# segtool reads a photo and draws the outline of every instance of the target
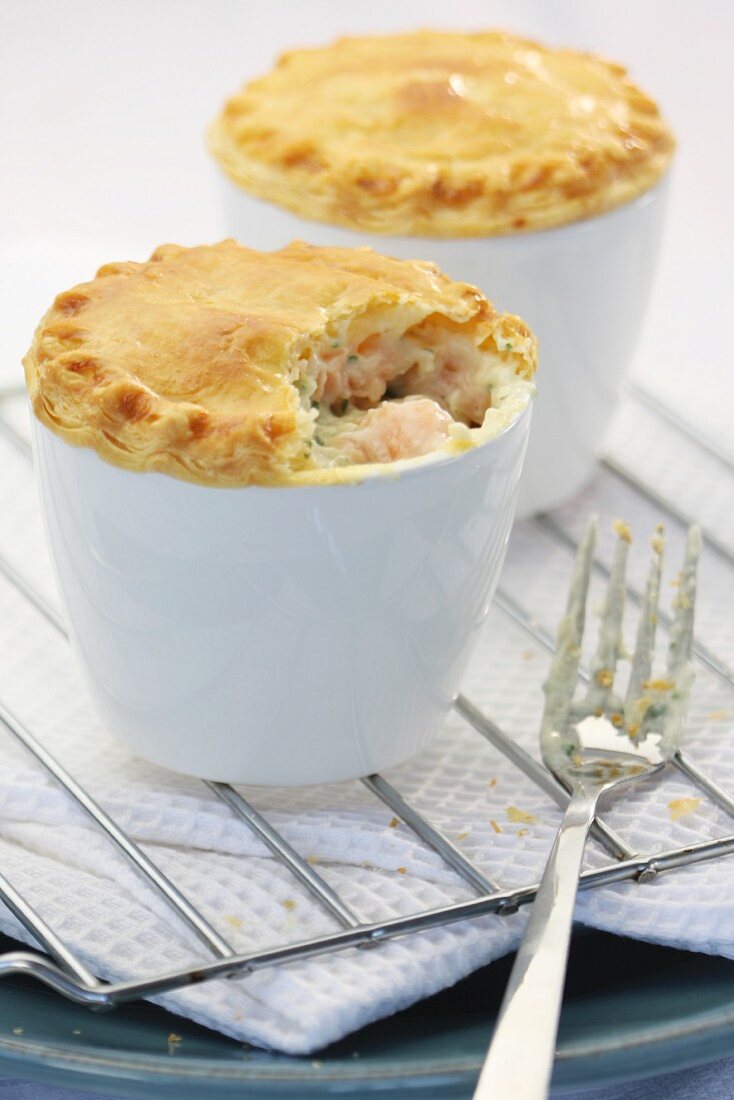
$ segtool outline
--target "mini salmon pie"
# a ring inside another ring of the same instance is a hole
[[[552,227],[605,211],[634,198],[655,184],[668,166],[675,143],[655,104],[627,78],[626,69],[592,55],[548,48],[506,33],[449,33],[423,31],[384,37],[345,38],[323,48],[297,50],[284,55],[270,73],[246,86],[227,103],[209,131],[210,149],[232,180],[254,196],[271,200],[306,218],[383,234],[445,237],[495,235]]]
[[[353,481],[369,475],[456,454],[499,434],[520,415],[532,396],[537,349],[532,334],[519,318],[497,312],[474,286],[450,281],[432,264],[392,260],[369,249],[316,248],[297,241],[276,253],[261,253],[228,241],[192,248],[162,245],[146,263],[110,263],[94,279],[59,295],[40,324],[24,362],[29,392],[37,419],[69,443],[94,449],[103,459],[130,470],[159,472],[211,486],[279,485]]]

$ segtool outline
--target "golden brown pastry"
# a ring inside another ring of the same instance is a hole
[[[500,432],[528,404],[536,362],[535,340],[520,319],[496,312],[476,288],[449,280],[431,264],[393,260],[368,249],[315,248],[297,241],[277,253],[260,253],[228,241],[190,249],[165,244],[145,263],[112,263],[100,269],[95,279],[59,295],[40,324],[23,365],[36,417],[69,443],[92,448],[107,461],[134,471],[155,471],[213,486],[274,485],[357,480],[370,464],[457,452]]]
[[[628,79],[624,68],[592,55],[546,47],[502,32],[452,33],[426,30],[386,37],[345,38],[327,47],[287,52],[269,74],[253,82],[229,100],[209,131],[210,148],[228,175],[251,194],[276,202],[306,218],[383,234],[447,237],[497,235],[556,226],[608,210],[639,195],[658,181],[671,159],[675,143],[655,104]]]

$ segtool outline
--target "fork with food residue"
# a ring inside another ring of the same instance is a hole
[[[597,647],[584,697],[574,700],[579,671],[589,583],[596,540],[596,520],[591,520],[578,550],[565,615],[558,628],[556,651],[544,689],[546,699],[539,740],[545,765],[572,794],[548,860],[508,984],[489,1051],[474,1095],[481,1100],[540,1100],[548,1095],[579,876],[587,836],[601,796],[622,784],[646,777],[662,769],[678,748],[686,720],[688,697],[693,679],[691,657],[697,565],[701,547],[700,531],[694,526],[688,532],[670,632],[665,676],[655,679],[652,671],[664,545],[662,527],[658,527],[652,540],[653,557],[643,597],[635,647],[624,696],[615,689],[617,665],[624,652],[622,627],[626,593],[626,568],[631,535],[626,523],[614,523],[618,537],[601,618]]]

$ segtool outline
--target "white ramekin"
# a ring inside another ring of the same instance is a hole
[[[517,513],[524,516],[551,509],[577,493],[594,473],[596,452],[616,406],[619,387],[630,364],[646,310],[659,250],[667,187],[666,180],[637,199],[609,213],[554,229],[506,237],[438,239],[371,235],[303,219],[279,207],[255,199],[223,177],[226,232],[248,246],[267,251],[280,248],[296,237],[314,244],[345,246],[368,245],[396,257],[431,260],[453,278],[476,284],[497,307],[521,315],[539,338],[538,395]]]
[[[529,407],[501,435],[457,457],[344,486],[220,489],[199,486],[154,473],[134,473],[107,464],[92,450],[70,446],[34,419],[34,450],[44,518],[72,642],[103,721],[133,752],[165,767],[210,779],[257,784],[298,785],[354,778],[395,765],[423,747],[440,726],[458,690],[459,681],[498,578],[513,517],[530,419]]]

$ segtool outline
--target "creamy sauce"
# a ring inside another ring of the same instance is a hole
[[[408,329],[354,334],[344,330],[334,332],[318,346],[309,348],[296,381],[301,399],[301,413],[306,421],[310,456],[322,468],[390,465],[395,463],[422,462],[473,447],[498,434],[523,411],[534,393],[534,384],[518,376],[510,353],[524,350],[520,341],[517,348],[508,340],[495,350],[477,346],[464,335],[430,320]]]

